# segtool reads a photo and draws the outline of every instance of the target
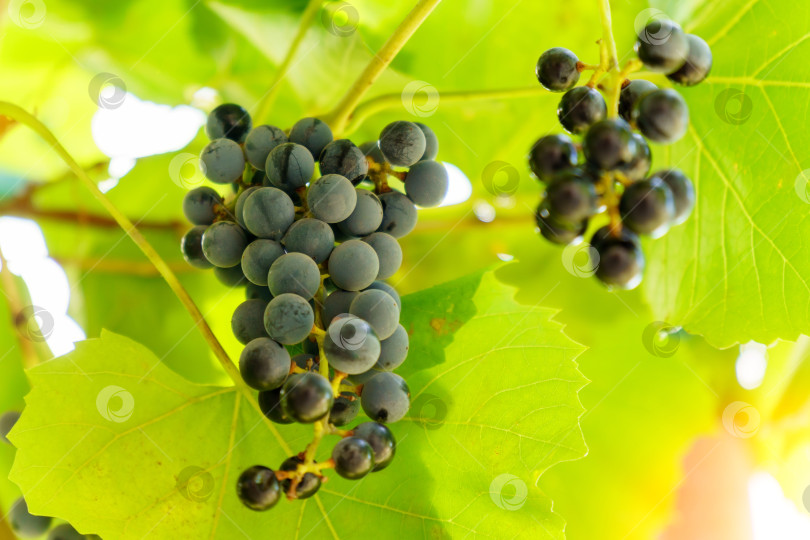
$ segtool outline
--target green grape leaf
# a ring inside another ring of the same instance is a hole
[[[235,480],[242,470],[260,462],[272,467],[305,446],[312,434],[308,427],[267,425],[236,388],[195,385],[172,372],[142,345],[106,331],[101,338],[80,342],[74,352],[30,370],[33,391],[27,396],[24,415],[10,436],[19,450],[10,477],[26,491],[31,510],[67,519],[80,530],[117,538],[166,537],[259,537],[269,530],[282,537],[335,538],[367,533],[379,538],[497,536],[507,527],[523,538],[563,538],[563,520],[551,510],[551,500],[534,485],[537,477],[558,462],[581,458],[586,452],[577,420],[583,411],[576,395],[585,382],[573,360],[583,349],[565,335],[549,309],[519,305],[510,299],[512,293],[489,273],[467,283],[466,294],[475,305],[475,313],[459,313],[440,286],[432,297],[427,294],[404,298],[404,323],[416,345],[441,341],[423,315],[430,310],[435,320],[460,320],[447,328],[454,340],[444,349],[445,359],[417,370],[402,366],[412,392],[413,405],[407,418],[392,427],[399,441],[395,462],[383,472],[352,483],[333,474],[315,498],[300,502],[283,502],[265,514],[244,509],[234,493]],[[320,447],[318,460],[327,459],[331,444]],[[98,512],[99,501],[104,501],[104,512]]]

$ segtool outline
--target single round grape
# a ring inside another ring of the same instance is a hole
[[[335,174],[345,177],[354,185],[359,184],[362,180],[366,178],[368,171],[368,163],[364,153],[348,139],[338,139],[327,144],[320,156],[320,171],[322,175]]]
[[[648,139],[664,144],[672,143],[680,139],[686,132],[689,121],[688,106],[679,93],[672,89],[661,89],[647,94],[638,101],[633,112],[633,118],[639,130]]]
[[[339,315],[348,313],[351,303],[359,293],[354,291],[349,291],[337,290],[328,295],[323,306],[322,317],[324,324],[328,326],[333,320],[333,319]]]
[[[282,387],[280,396],[281,404],[287,416],[300,423],[313,423],[328,415],[334,400],[332,388],[328,379],[318,373],[309,372],[305,373],[295,373],[290,376]]]
[[[183,203],[183,211],[186,218],[194,225],[211,225],[216,217],[216,207],[222,204],[222,198],[216,191],[209,187],[205,186],[201,186],[190,191],[184,196]]]
[[[295,222],[289,229],[282,240],[288,252],[301,253],[311,258],[314,262],[319,264],[327,260],[334,247],[335,241],[334,234],[330,225],[320,220],[312,218],[305,218]]]
[[[378,290],[367,290],[358,294],[351,303],[349,313],[358,317],[369,323],[374,330],[380,340],[388,339],[398,327],[400,311],[394,299],[385,292]]]
[[[619,166],[618,171],[624,174],[627,179],[633,181],[637,181],[645,179],[650,170],[652,157],[650,148],[645,139],[640,135],[634,132],[633,137],[636,142],[636,152],[632,159],[629,163],[625,164]]]
[[[397,238],[403,237],[413,230],[416,224],[418,216],[416,208],[411,200],[403,194],[397,191],[390,191],[380,195],[379,198],[383,208],[383,219],[378,231],[387,233]]]
[[[402,310],[402,305],[401,298],[399,294],[394,287],[383,281],[377,280],[368,286],[366,290],[372,289],[381,290],[389,294],[396,302],[400,310]]]
[[[383,371],[373,368],[365,372],[358,374],[354,374],[347,376],[347,380],[354,385],[363,385],[367,382],[372,378]]]
[[[242,254],[241,263],[242,269],[245,275],[250,282],[256,285],[267,286],[267,281],[268,273],[272,264],[285,253],[284,248],[277,242],[273,240],[263,239],[256,239],[247,246]]]
[[[235,310],[232,317],[231,324],[234,335],[240,343],[247,344],[253,340],[267,335],[264,325],[263,319],[267,303],[262,300],[247,300],[240,304]]]
[[[280,128],[269,125],[260,125],[253,129],[247,136],[245,140],[245,153],[250,164],[259,170],[265,170],[267,160],[268,156],[272,150],[281,144],[287,143],[288,139],[286,135]]]
[[[637,182],[627,187],[621,197],[619,207],[623,223],[627,227],[638,234],[644,234],[656,238],[664,235],[668,230],[675,215],[674,197],[667,183],[656,176]]]
[[[587,86],[580,86],[567,91],[563,96],[558,106],[557,113],[559,121],[568,132],[575,134],[581,134],[596,122],[607,117],[607,106],[600,92]]]
[[[422,207],[436,207],[445,199],[449,185],[447,170],[442,163],[434,161],[420,161],[411,167],[406,176],[404,183],[407,196],[416,204]]]
[[[683,223],[690,215],[695,204],[695,194],[694,187],[691,181],[682,171],[675,169],[657,171],[654,176],[661,178],[669,186],[672,191],[675,211],[673,216],[672,225],[677,225]]]
[[[307,471],[303,476],[297,485],[294,496],[295,499],[305,499],[310,497],[318,491],[321,485],[321,480],[318,475]],[[297,470],[298,466],[304,463],[304,459],[296,455],[286,459],[280,466],[278,470],[292,472]],[[281,483],[282,490],[288,494],[292,486],[292,479],[283,479]]]
[[[377,422],[364,422],[353,429],[353,436],[365,440],[372,447],[375,465],[373,471],[374,472],[380,471],[388,466],[394,458],[396,449],[396,442],[392,433],[388,427]]]
[[[375,251],[370,245],[359,240],[348,240],[335,248],[330,256],[328,263],[329,274],[334,283],[342,289],[350,291],[358,291],[366,288],[375,280],[379,272],[379,260]]]
[[[293,345],[301,342],[310,334],[314,323],[314,313],[309,303],[303,298],[295,294],[286,293],[274,297],[268,304],[264,316],[264,324],[268,335],[272,339],[286,345]]]
[[[555,47],[543,52],[538,61],[536,67],[536,76],[541,85],[548,90],[554,92],[560,92],[565,91],[575,86],[579,79],[580,73],[578,66],[579,61],[577,57],[574,53],[567,49],[559,47]]]
[[[207,228],[205,225],[198,225],[189,230],[183,237],[181,241],[181,251],[185,259],[188,263],[196,268],[203,269],[211,268],[213,265],[208,261],[203,252],[202,245],[203,234]]]
[[[262,187],[251,193],[244,205],[243,216],[247,229],[257,237],[275,240],[280,240],[294,220],[295,216],[295,211],[293,203],[289,196],[281,190],[273,187]]]
[[[247,245],[247,237],[244,231],[238,224],[228,221],[221,221],[209,226],[203,233],[201,245],[205,258],[215,266],[227,268],[240,264],[242,253]]]
[[[237,493],[239,498],[244,505],[249,508],[256,511],[264,511],[269,509],[276,505],[281,498],[281,491],[279,483],[273,470],[263,466],[257,465],[249,468],[242,472],[237,481]]]
[[[532,171],[537,178],[544,182],[550,181],[554,175],[566,169],[577,166],[578,156],[577,149],[571,138],[563,134],[556,134],[543,136],[533,145],[529,153],[529,164]]]
[[[8,440],[7,436],[20,417],[20,413],[16,411],[8,411],[0,415],[0,442],[2,442],[11,445],[12,443]]]
[[[438,154],[439,146],[439,142],[437,137],[431,128],[424,124],[419,122],[414,122],[415,125],[418,126],[425,136],[426,144],[425,152],[418,161],[431,160],[435,160]]]
[[[347,316],[334,319],[328,327],[323,344],[323,351],[331,367],[339,371],[352,375],[366,372],[377,362],[380,352],[380,342],[371,326],[365,321],[354,316]]]
[[[364,440],[356,437],[348,437],[339,441],[332,450],[332,458],[335,464],[335,471],[342,477],[351,480],[359,479],[365,476],[372,471],[375,465],[373,455],[373,450],[370,444]]]
[[[295,123],[291,129],[289,137],[290,141],[304,146],[311,152],[311,156],[316,160],[319,158],[325,146],[334,139],[331,130],[327,124],[316,118],[304,118]]]
[[[639,35],[634,48],[639,58],[649,70],[660,72],[671,73],[680,69],[684,64],[689,52],[689,43],[684,32],[678,24],[670,20],[656,19],[649,22]]]
[[[307,300],[313,298],[320,285],[320,272],[316,263],[309,257],[302,253],[288,253],[278,258],[271,266],[267,278],[269,288],[274,297],[287,293],[295,294]]]
[[[594,184],[576,169],[571,169],[558,174],[548,186],[545,193],[545,198],[548,210],[552,218],[559,222],[578,223],[594,215],[597,209],[598,199]]]
[[[354,209],[357,201],[357,194],[354,187],[348,179],[339,175],[332,174],[323,176],[312,183],[307,191],[307,201],[309,209],[315,217],[327,223],[337,223],[344,220],[350,216]]]
[[[50,527],[52,521],[51,517],[33,515],[29,512],[27,504],[23,497],[19,497],[13,504],[5,517],[12,531],[19,537],[38,537],[44,534]]]
[[[89,536],[83,535],[80,533],[72,526],[68,523],[64,523],[55,527],[49,532],[46,540],[86,540],[92,538]]]
[[[636,142],[630,127],[625,121],[617,118],[612,118],[599,121],[590,128],[586,133],[583,140],[583,150],[586,160],[593,166],[603,170],[612,170],[621,165],[630,162],[636,153]]]
[[[627,290],[635,288],[641,281],[645,262],[643,253],[637,236],[626,227],[622,227],[619,233],[615,235],[610,226],[605,226],[595,232],[590,243],[599,256],[598,264],[595,264],[595,274],[598,279],[608,286]]]
[[[259,392],[258,397],[258,403],[264,415],[274,423],[283,424],[289,424],[294,421],[285,414],[280,403],[280,396],[281,388]]]
[[[237,286],[246,284],[247,280],[239,263],[233,267],[227,268],[214,267],[214,274],[221,283],[232,288]]]
[[[237,181],[242,175],[245,167],[245,161],[242,149],[237,143],[229,139],[222,138],[213,140],[201,151],[200,157],[202,170],[207,179],[218,184],[226,184]]]
[[[360,407],[359,397],[352,392],[344,391],[335,399],[335,401],[330,412],[329,423],[338,427],[346,425],[353,421],[359,413]]]
[[[689,46],[688,51],[684,65],[678,70],[667,75],[667,78],[678,84],[686,86],[693,86],[703,81],[709,74],[713,63],[711,48],[701,37],[687,33],[686,38]]]
[[[357,197],[354,209],[350,215],[344,220],[337,224],[338,229],[350,238],[354,237],[365,236],[375,231],[382,224],[383,214],[382,203],[376,194],[366,189],[356,188],[356,193]]]
[[[381,341],[381,349],[379,359],[373,368],[384,371],[392,371],[397,368],[406,360],[409,348],[409,337],[407,332],[404,327],[400,324],[391,336]]]
[[[394,423],[404,417],[408,410],[410,405],[409,399],[410,391],[404,379],[395,373],[383,372],[374,377],[364,384],[361,397],[361,406],[368,417],[375,421],[383,423]]]
[[[251,186],[240,193],[237,198],[234,209],[235,218],[237,222],[243,229],[247,229],[244,220],[244,205],[250,195],[260,188],[262,186]]]
[[[575,243],[582,239],[588,225],[588,220],[576,223],[561,222],[554,218],[549,212],[547,203],[543,200],[535,213],[536,223],[542,236],[553,243],[561,245],[566,245]]]
[[[271,185],[284,191],[289,192],[305,186],[313,176],[315,163],[308,149],[299,144],[289,142],[278,145],[269,153],[266,162],[266,175]]]
[[[205,128],[205,132],[209,139],[227,138],[240,143],[244,141],[249,131],[251,130],[252,122],[250,115],[244,108],[236,104],[230,103],[226,103],[218,106],[209,113]]]
[[[262,286],[254,284],[255,283],[247,282],[245,289],[245,300],[260,299],[268,303],[273,297],[269,290],[268,286]]]
[[[368,141],[362,144],[359,148],[364,154],[367,158],[371,158],[376,164],[381,164],[386,163],[385,157],[382,154],[379,147],[379,143],[376,139],[375,141]]]
[[[286,380],[291,368],[291,358],[285,347],[266,337],[259,337],[249,342],[241,353],[239,365],[242,378],[248,386],[260,391],[272,390],[281,386]]]
[[[379,263],[379,269],[377,279],[387,279],[394,275],[401,265],[403,259],[403,255],[401,247],[396,239],[387,233],[375,232],[368,236],[362,240],[370,245],[375,251],[378,257]]]
[[[633,109],[637,101],[643,96],[658,89],[658,88],[653,82],[641,79],[633,80],[623,87],[620,93],[619,106],[619,116],[628,122],[632,122],[632,115]]]
[[[423,131],[412,122],[404,121],[396,121],[384,127],[379,139],[380,150],[388,162],[395,166],[408,167],[416,163],[426,151],[426,140]]]

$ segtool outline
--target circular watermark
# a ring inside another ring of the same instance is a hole
[[[672,28],[666,25],[660,23],[671,20],[671,17],[661,10],[653,8],[648,8],[640,12],[634,20],[634,27],[636,34],[640,40],[651,45],[660,45],[668,41],[672,34]]]
[[[121,387],[115,385],[111,385],[102,389],[98,394],[96,400],[97,409],[101,416],[109,421],[120,423],[127,421],[132,415],[134,408],[134,399],[131,393]]]
[[[344,313],[337,316],[329,326],[327,331],[333,343],[342,349],[350,351],[360,349],[364,344],[368,335],[369,326],[367,322],[353,315]]]
[[[190,153],[179,153],[170,161],[168,169],[169,175],[173,183],[184,189],[192,189],[201,185],[205,180],[205,166],[198,156]]]
[[[53,316],[49,311],[42,307],[34,305],[30,305],[23,308],[19,313],[17,317],[17,326],[23,337],[32,342],[45,342],[53,333],[55,326],[55,320]]]
[[[179,493],[185,498],[193,502],[203,502],[209,499],[214,490],[214,479],[211,473],[199,466],[188,466],[181,471],[177,477],[176,486]]]
[[[405,109],[412,115],[422,117],[427,117],[431,116],[437,111],[440,100],[440,95],[436,87],[424,81],[419,80],[415,80],[408,83],[404,88],[401,94],[402,103]]]
[[[447,415],[448,409],[446,402],[441,398],[433,394],[420,394],[411,406],[411,415],[414,421],[426,429],[435,430],[441,428]]]
[[[804,491],[802,495],[802,499],[803,505],[806,511],[810,513],[810,486],[807,486]]]
[[[90,97],[101,109],[112,110],[119,108],[124,102],[126,95],[126,86],[123,79],[112,73],[102,72],[93,77],[90,82],[88,89]]]
[[[321,20],[322,24],[327,31],[338,37],[346,37],[352,35],[357,29],[359,22],[359,14],[356,8],[348,2],[341,1],[324,6],[321,16]]]
[[[523,480],[516,476],[508,473],[504,473],[496,477],[490,484],[490,497],[495,505],[504,510],[515,511],[523,507],[528,496],[528,489],[527,485]]]
[[[561,257],[564,268],[571,274],[576,277],[585,278],[592,277],[597,271],[600,259],[598,251],[587,242],[583,242],[578,244],[569,244],[563,249]]]
[[[735,401],[727,406],[723,412],[722,421],[724,426],[728,433],[737,438],[746,439],[753,437],[758,431],[760,424],[760,414],[757,409],[750,404],[740,401]]]
[[[753,108],[753,103],[748,94],[736,88],[727,88],[718,94],[715,100],[715,111],[718,117],[723,121],[731,125],[740,125],[744,123],[751,117]]]
[[[805,169],[799,173],[794,182],[794,188],[797,195],[805,204],[810,204],[810,192],[808,189],[808,182],[810,182],[810,169]]]
[[[8,14],[13,23],[18,26],[25,29],[33,29],[42,25],[46,19],[47,9],[45,3],[41,0],[10,0],[8,7]]]
[[[493,195],[500,197],[513,195],[517,191],[520,181],[520,173],[514,166],[507,162],[503,161],[493,161],[486,166],[482,172],[482,183],[486,190]]]
[[[656,321],[647,325],[642,334],[642,341],[644,346],[650,354],[663,358],[668,358],[672,356],[677,352],[680,342],[680,328],[663,321]]]

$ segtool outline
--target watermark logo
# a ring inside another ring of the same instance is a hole
[[[214,490],[214,479],[211,473],[199,466],[188,466],[181,471],[177,477],[176,486],[179,493],[185,498],[193,502],[203,502],[209,499]]]
[[[46,19],[47,9],[45,3],[41,0],[10,0],[8,7],[8,13],[11,20],[15,25],[25,29],[34,29],[42,25]]]
[[[360,318],[350,314],[339,314],[329,326],[327,331],[333,343],[342,349],[350,351],[360,349],[364,344],[368,335],[370,327],[367,322]]]
[[[672,34],[672,28],[662,24],[662,21],[668,21],[672,19],[664,12],[658,9],[650,8],[641,11],[634,20],[634,27],[636,34],[640,40],[651,45],[660,45],[668,41]]]
[[[663,358],[668,358],[672,356],[677,352],[680,342],[680,328],[663,321],[655,321],[646,326],[642,335],[642,341],[644,346],[648,351],[652,355]]]
[[[111,385],[104,388],[98,393],[96,401],[97,409],[101,416],[107,420],[112,422],[121,423],[127,421],[132,415],[134,408],[134,400],[133,395],[124,388],[115,385]]]
[[[511,474],[505,473],[496,477],[490,484],[490,497],[495,505],[504,510],[515,511],[523,507],[528,496],[528,488],[526,483],[518,477]]]
[[[585,278],[592,277],[597,271],[600,259],[598,251],[587,242],[583,242],[578,244],[569,244],[563,249],[561,257],[564,268],[571,274],[576,277]]]
[[[727,406],[723,412],[722,421],[724,426],[728,433],[737,438],[746,439],[753,437],[758,431],[761,419],[758,410],[748,403],[739,401],[735,401]]]
[[[126,86],[123,79],[112,73],[102,72],[93,77],[90,82],[88,90],[90,97],[101,109],[112,110],[119,108],[124,102],[126,95]]]
[[[19,313],[17,317],[17,326],[20,330],[21,334],[28,340],[34,342],[45,342],[53,333],[55,325],[55,320],[53,316],[49,311],[42,307],[34,305],[30,305],[23,308]]]
[[[500,197],[513,195],[517,191],[520,181],[520,173],[514,166],[507,162],[503,161],[493,161],[486,166],[482,173],[482,183],[486,190],[493,195]]]
[[[810,182],[810,169],[805,169],[799,173],[794,182],[794,188],[797,195],[805,204],[810,204],[810,191],[808,191],[808,182]]]
[[[442,427],[448,412],[448,408],[446,402],[438,396],[431,394],[420,394],[411,406],[411,415],[414,421],[426,429],[432,430],[436,430]]]
[[[751,116],[753,108],[753,103],[750,97],[744,92],[735,88],[727,88],[718,94],[715,100],[715,111],[718,117],[723,121],[731,125],[740,125],[746,122]]]
[[[353,34],[357,29],[359,22],[359,14],[356,8],[348,2],[342,1],[325,6],[322,12],[321,19],[322,24],[327,31],[338,37],[347,37]]]
[[[170,162],[168,168],[169,176],[173,183],[184,189],[192,189],[203,184],[205,177],[205,166],[198,156],[190,153],[185,152],[177,154]]]
[[[427,117],[431,116],[437,111],[440,100],[440,95],[437,89],[429,83],[420,80],[416,80],[408,83],[404,88],[401,94],[402,103],[405,109],[412,115],[422,117]]]

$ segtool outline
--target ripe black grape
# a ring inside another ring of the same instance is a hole
[[[351,303],[360,292],[337,290],[328,295],[324,303],[322,315],[324,324],[328,326],[336,316],[348,313]]]
[[[269,271],[272,264],[285,253],[284,249],[281,244],[273,240],[263,239],[257,239],[250,243],[243,252],[241,260],[241,266],[244,273],[247,278],[251,283],[262,286],[267,286],[267,280]]]
[[[280,397],[281,388],[277,388],[272,390],[259,392],[258,397],[258,403],[264,415],[269,419],[275,423],[282,424],[290,424],[294,422],[291,418],[286,415],[281,406]]]
[[[353,436],[365,440],[372,447],[375,466],[374,465],[373,472],[379,471],[387,467],[392,461],[394,457],[396,449],[396,442],[392,433],[388,427],[382,424],[375,422],[366,422],[359,425],[353,429]]]
[[[312,423],[328,415],[334,400],[331,385],[327,379],[318,373],[309,372],[292,374],[282,386],[280,397],[282,408],[287,416],[300,423]]]
[[[291,358],[285,347],[266,337],[259,337],[249,342],[243,350],[240,357],[239,365],[242,378],[248,386],[260,391],[272,390],[281,386],[287,378],[291,365]]]
[[[393,371],[403,363],[407,357],[409,346],[409,337],[407,332],[404,327],[400,324],[391,336],[381,341],[380,346],[381,348],[379,358],[374,367],[376,369],[384,371]]]
[[[403,378],[391,372],[381,372],[364,384],[361,399],[361,405],[366,415],[373,420],[384,423],[395,423],[405,416],[410,406],[410,391]]]
[[[383,209],[382,204],[378,196],[372,192],[366,189],[356,188],[356,203],[352,212],[348,217],[337,224],[339,230],[349,237],[357,237],[369,235],[375,231],[380,225],[383,219]]]
[[[566,245],[574,243],[578,241],[583,237],[588,225],[588,219],[577,223],[567,223],[558,221],[550,215],[547,204],[544,200],[539,206],[535,214],[536,223],[542,236],[553,243],[562,245]]]
[[[678,24],[669,20],[657,19],[649,22],[639,35],[635,45],[636,53],[645,66],[651,70],[666,73],[671,73],[681,68],[686,61],[689,51],[689,43],[684,32]]]
[[[239,343],[246,344],[257,338],[266,337],[266,332],[263,320],[267,302],[258,299],[254,300],[246,300],[237,307],[234,312],[231,321],[232,330]]]
[[[332,174],[323,176],[312,183],[307,193],[307,201],[310,210],[315,217],[327,223],[337,223],[344,220],[350,216],[354,209],[357,201],[357,194],[354,187],[348,179],[339,175]]]
[[[362,239],[369,244],[376,252],[379,262],[379,271],[376,279],[387,279],[394,275],[401,265],[403,258],[402,248],[397,240],[389,234],[380,232],[376,232]]]
[[[240,476],[237,482],[237,493],[239,498],[245,506],[253,510],[260,511],[264,511],[269,509],[276,505],[281,498],[281,491],[279,483],[273,470],[263,466],[257,465],[246,469]]]
[[[646,177],[650,170],[652,159],[651,150],[645,139],[641,135],[634,133],[633,136],[636,142],[636,152],[630,162],[619,166],[617,170],[623,174],[628,180],[633,181],[641,180]]]
[[[211,225],[216,217],[216,208],[222,204],[222,197],[215,191],[211,188],[206,186],[201,186],[190,191],[184,196],[183,203],[183,211],[186,218],[194,225]]]
[[[225,268],[233,267],[240,263],[242,253],[247,245],[247,237],[242,229],[238,224],[228,221],[222,221],[213,224],[204,231],[201,244],[203,253],[206,259],[215,266]]]
[[[656,176],[649,179],[637,182],[628,187],[621,196],[619,207],[622,217],[623,224],[638,234],[644,234],[657,238],[666,233],[675,215],[675,210],[673,194],[667,183]]]
[[[245,284],[247,281],[240,264],[234,266],[229,268],[214,267],[213,272],[217,279],[226,286],[230,287],[234,287]]]
[[[412,122],[402,121],[396,121],[385,127],[381,133],[379,140],[380,150],[388,162],[395,166],[408,167],[416,163],[424,155],[426,148],[426,139],[422,130]]]
[[[447,193],[449,182],[447,171],[443,164],[435,161],[420,161],[412,166],[408,172],[404,181],[406,194],[414,203],[422,207],[433,207],[439,205],[444,199]]]
[[[243,205],[243,217],[247,229],[257,237],[275,240],[280,240],[294,220],[295,216],[294,204],[288,195],[282,190],[272,187],[262,187],[251,193]]]
[[[207,228],[205,225],[198,225],[188,231],[181,240],[181,250],[186,261],[191,265],[200,269],[207,269],[213,266],[210,261],[206,258],[203,252],[202,243],[203,234]]]
[[[575,134],[581,134],[596,122],[604,119],[607,115],[607,106],[603,97],[597,90],[586,86],[580,86],[567,91],[562,97],[557,110],[558,118],[563,127],[569,132]]]
[[[274,297],[267,305],[264,316],[264,324],[268,335],[272,339],[286,345],[292,345],[302,342],[311,332],[314,322],[314,313],[309,303],[303,298],[295,294],[286,293]]]
[[[578,82],[580,75],[578,64],[579,60],[575,54],[567,49],[559,47],[554,47],[544,52],[538,60],[535,72],[538,80],[543,87],[552,92],[560,92],[565,91],[574,86]]]
[[[243,142],[247,136],[252,126],[252,121],[248,112],[242,107],[236,104],[230,103],[226,103],[220,105],[211,111],[208,116],[205,128],[206,135],[212,140],[222,138],[227,138],[238,143]]]
[[[378,231],[387,233],[396,238],[402,238],[414,229],[418,218],[416,209],[413,203],[408,197],[397,191],[389,191],[378,196],[383,208],[383,219]]]
[[[599,255],[599,259],[596,263],[595,275],[601,281],[610,287],[614,287],[622,289],[634,289],[641,281],[645,260],[637,236],[626,227],[622,227],[621,231],[617,233],[609,226],[605,226],[595,232],[590,243]]]
[[[667,78],[678,84],[686,86],[693,86],[703,81],[709,74],[712,64],[712,53],[710,48],[706,42],[696,35],[688,34],[686,37],[689,47],[689,51],[686,57],[686,60],[682,67],[676,71],[667,75]]]
[[[585,174],[576,169],[571,169],[558,175],[548,186],[546,190],[545,199],[550,216],[559,222],[577,223],[589,218],[597,211],[597,196],[594,184]]]
[[[306,218],[298,220],[289,228],[282,241],[288,252],[301,253],[311,258],[314,262],[319,264],[327,260],[334,247],[335,239],[333,231],[329,224],[315,218]]]
[[[320,156],[320,171],[322,175],[333,174],[341,175],[346,178],[354,185],[359,184],[366,176],[368,172],[368,163],[363,152],[348,139],[340,139],[331,142],[324,148]]]
[[[619,114],[626,122],[631,122],[633,109],[637,101],[643,96],[650,92],[657,90],[658,88],[654,83],[641,79],[629,81],[621,90],[619,102]]]
[[[400,296],[396,290],[392,286],[387,283],[383,281],[376,280],[372,284],[368,286],[366,290],[371,289],[376,289],[381,290],[389,294],[396,302],[401,312],[402,304]]]
[[[671,188],[675,208],[672,225],[677,225],[683,223],[690,215],[695,203],[695,194],[694,187],[690,179],[682,172],[676,169],[671,169],[667,170],[659,171],[653,175],[660,178]]]
[[[348,316],[332,320],[324,338],[323,349],[330,366],[337,370],[352,375],[366,372],[374,366],[380,356],[380,341],[369,323],[355,316]]]
[[[357,437],[347,437],[338,442],[335,446],[332,453],[332,458],[335,463],[335,471],[344,478],[352,480],[360,479],[372,471],[375,466],[372,447],[369,443],[362,439]]]
[[[275,298],[286,293],[295,294],[307,300],[313,298],[320,285],[320,272],[315,262],[308,256],[302,253],[289,252],[276,259],[271,266],[267,277],[268,287]]]
[[[435,160],[438,154],[439,146],[439,142],[437,137],[431,128],[424,124],[419,122],[414,122],[415,125],[418,126],[425,136],[426,144],[425,151],[419,161],[430,160]]]
[[[380,340],[388,339],[399,326],[399,309],[395,301],[388,293],[378,290],[367,290],[358,294],[353,300],[350,306],[349,313],[369,323],[374,330]]]
[[[329,258],[328,265],[329,274],[333,282],[342,289],[350,291],[358,291],[366,288],[376,279],[379,272],[379,260],[375,251],[369,244],[358,240],[348,240],[335,248]]]
[[[330,413],[329,422],[335,426],[343,426],[348,424],[354,420],[358,414],[360,409],[360,405],[359,396],[350,391],[343,391],[335,400]]]
[[[222,138],[213,140],[201,151],[200,158],[202,171],[206,177],[213,182],[220,184],[227,184],[235,181],[242,176],[245,166],[245,161],[242,149],[237,143],[230,139]]]
[[[321,480],[316,474],[308,472],[303,475],[295,490],[294,498],[299,499],[305,499],[310,497],[318,491],[321,485]],[[287,458],[280,466],[278,471],[296,471],[299,465],[304,463],[304,460],[298,455]],[[281,482],[282,489],[285,493],[289,493],[292,485],[292,480],[286,479]]]
[[[265,169],[268,156],[273,149],[279,145],[288,142],[288,138],[284,132],[278,127],[267,125],[261,125],[253,129],[247,136],[245,140],[245,153],[248,161],[258,170],[264,171]]]
[[[278,145],[269,153],[266,163],[266,176],[271,185],[286,192],[290,192],[305,186],[314,174],[315,162],[307,148],[299,144],[289,142]]]
[[[325,146],[334,139],[330,127],[322,121],[316,118],[305,118],[298,121],[290,130],[289,139],[291,142],[299,144],[307,148],[310,152],[313,159],[317,160],[320,156]]]
[[[638,101],[633,112],[634,121],[643,135],[649,139],[660,143],[667,144],[677,141],[685,134],[688,126],[689,118],[688,107],[679,93],[671,89],[661,89],[646,94]]]
[[[625,121],[617,118],[600,120],[590,128],[586,133],[583,140],[583,150],[586,160],[593,166],[603,170],[611,170],[623,164],[629,163],[636,154],[636,142],[630,127]]]
[[[561,134],[543,136],[532,147],[529,154],[529,164],[532,171],[538,179],[545,182],[550,181],[555,174],[566,169],[576,166],[578,158],[576,147],[569,136]]]

